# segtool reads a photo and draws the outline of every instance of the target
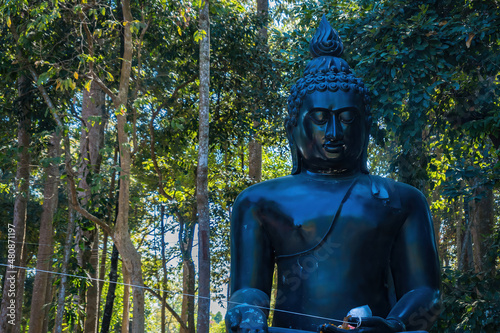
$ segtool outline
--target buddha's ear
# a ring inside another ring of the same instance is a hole
[[[286,128],[287,137],[289,144],[292,160],[292,169],[291,174],[293,175],[297,174],[301,172],[301,160],[299,151],[297,149],[293,136],[293,127],[289,125]]]

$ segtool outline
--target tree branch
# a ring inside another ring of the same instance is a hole
[[[149,287],[147,286],[145,286],[146,290],[148,291],[154,296],[159,299],[168,310],[175,318],[179,323],[184,330],[188,330],[188,328],[184,321],[181,318],[171,306],[167,303],[165,299],[164,299],[155,291]]]
[[[96,82],[100,87],[111,99],[114,105],[117,106],[118,102],[117,97],[107,86],[97,75],[96,73],[92,72],[90,78]]]
[[[71,199],[71,203],[75,210],[81,214],[84,217],[100,226],[102,229],[110,235],[113,236],[113,231],[111,227],[106,223],[86,210],[81,207],[77,199],[77,195],[76,190],[74,179],[74,175],[68,160],[66,160],[65,167],[67,174],[68,181],[70,185],[71,194],[69,193]]]

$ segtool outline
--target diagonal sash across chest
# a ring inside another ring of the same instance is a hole
[[[290,187],[285,195],[279,198],[269,198],[259,204],[258,219],[270,239],[277,258],[287,256],[294,255],[309,251],[320,245],[331,229],[336,216],[340,213],[342,206],[348,198],[359,177],[352,179],[335,183],[315,180],[316,179],[304,179]]]
[[[261,211],[259,219],[271,240],[277,259],[303,254],[313,250],[320,246],[331,232],[342,213],[342,209],[355,189],[357,197],[361,191],[370,197],[364,200],[374,200],[379,203],[379,209],[389,209],[400,208],[400,204],[392,186],[392,182],[378,177],[362,175],[352,179],[335,183],[313,180],[307,180],[307,184],[299,184],[295,187],[291,188],[289,196],[276,201],[270,200],[265,204],[261,205]]]

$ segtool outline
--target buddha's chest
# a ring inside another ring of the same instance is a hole
[[[373,196],[369,188],[362,183],[353,184],[345,183],[335,187],[310,187],[300,195],[294,195],[293,191],[281,197],[277,197],[259,210],[258,218],[271,241],[274,250],[277,257],[291,256],[315,250],[322,244],[329,241],[329,247],[350,248],[351,252],[359,251],[358,247],[385,247],[393,241],[403,221],[404,217],[400,209],[392,207],[389,200],[382,200]]]

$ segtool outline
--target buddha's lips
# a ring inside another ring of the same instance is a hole
[[[323,147],[327,152],[332,153],[341,153],[345,146],[343,142],[328,142],[323,145]]]

